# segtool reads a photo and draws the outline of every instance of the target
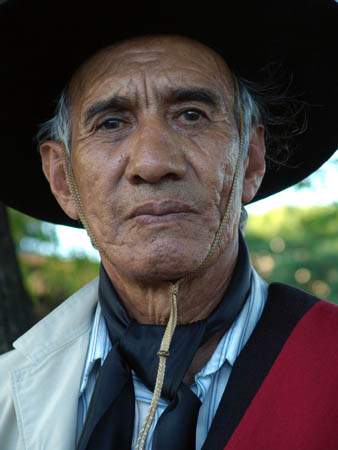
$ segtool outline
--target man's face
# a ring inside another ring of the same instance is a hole
[[[175,279],[197,268],[206,255],[222,218],[229,196],[239,149],[239,138],[234,119],[234,89],[231,73],[220,57],[211,50],[198,43],[178,37],[154,37],[127,42],[103,50],[86,63],[73,78],[71,85],[72,134],[71,155],[73,169],[89,224],[114,266],[125,275],[142,280],[166,280]],[[229,222],[226,228],[222,252],[227,246],[236,235],[241,196],[241,178]]]

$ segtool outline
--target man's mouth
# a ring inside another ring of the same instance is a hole
[[[135,218],[139,223],[145,224],[170,223],[170,222],[184,219],[188,214],[196,213],[196,211],[190,206],[180,201],[174,200],[158,200],[154,201],[149,201],[142,204],[133,209],[129,217],[131,219]]]

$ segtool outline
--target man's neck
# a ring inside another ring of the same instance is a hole
[[[190,323],[207,318],[221,300],[230,282],[237,258],[238,250],[238,241],[234,240],[217,258],[214,262],[201,273],[194,277],[183,281],[180,286],[178,297],[178,323],[183,324]],[[170,283],[162,281],[146,283],[130,279],[122,274],[109,262],[102,257],[102,262],[109,277],[122,303],[130,317],[143,324],[167,324],[170,312]]]

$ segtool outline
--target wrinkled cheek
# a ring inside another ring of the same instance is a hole
[[[222,161],[218,165],[215,169],[212,184],[213,200],[215,211],[219,220],[220,220],[224,213],[225,207],[227,203],[229,196],[231,188],[232,182],[232,171],[231,166],[229,169],[229,165]]]
[[[212,136],[213,140],[213,144],[211,148],[210,142],[200,142],[201,146],[208,150],[204,156],[204,171],[207,175],[208,192],[212,193],[213,201],[220,214],[222,211],[222,206],[228,197],[232,183],[234,168],[236,164],[236,158],[237,154],[235,146],[235,138],[229,134],[225,136],[223,132]]]
[[[85,179],[82,179],[79,188],[81,200],[86,218],[92,231],[96,237],[100,241],[111,239],[112,231],[117,225],[116,221],[112,213],[113,208],[109,194],[104,186],[96,176],[89,176]]]
[[[121,235],[119,232],[119,222],[112,212],[112,207],[108,204],[104,205],[97,203],[88,207],[88,215],[87,219],[92,232],[103,247],[107,248],[111,246],[118,245]]]

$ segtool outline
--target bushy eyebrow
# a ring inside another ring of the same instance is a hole
[[[110,110],[120,111],[121,110],[125,110],[131,108],[132,104],[129,98],[122,96],[118,96],[114,95],[104,100],[99,100],[91,104],[88,108],[84,113],[83,123],[86,128],[91,121],[96,115],[104,113]]]
[[[209,105],[213,107],[218,107],[221,102],[220,96],[211,90],[206,88],[195,87],[197,88],[170,88],[159,94],[158,97],[163,101],[170,103],[180,103],[192,101],[201,102]],[[97,101],[91,104],[84,113],[83,123],[86,128],[96,115],[104,113],[111,110],[118,111],[131,109],[135,104],[129,97],[113,95],[107,99]]]
[[[205,103],[211,106],[216,107],[220,105],[221,101],[220,96],[210,89],[197,87],[195,88],[169,88],[165,96],[167,97],[167,101],[172,102],[184,102],[195,101]]]

